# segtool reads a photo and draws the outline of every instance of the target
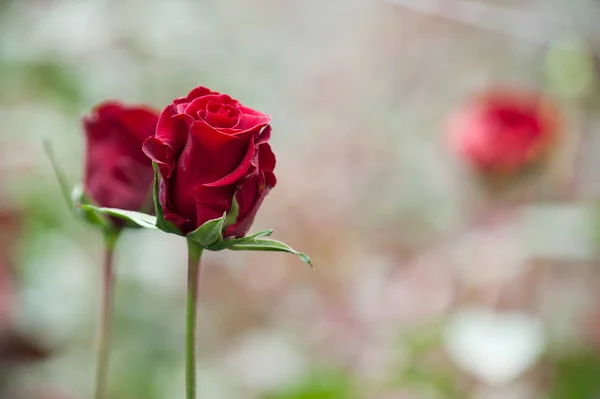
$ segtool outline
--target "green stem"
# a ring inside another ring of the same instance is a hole
[[[198,287],[200,271],[200,259],[203,249],[195,242],[187,240],[188,250],[188,266],[187,289],[186,320],[186,345],[185,354],[186,376],[186,399],[196,399],[196,333],[197,315],[198,293]]]
[[[109,365],[110,342],[113,316],[114,278],[113,260],[114,258],[114,249],[119,233],[118,231],[112,230],[106,230],[104,234],[104,258],[102,284],[102,288],[100,312],[100,318],[98,328],[98,346],[95,387],[94,399],[106,399],[107,395],[107,385]]]

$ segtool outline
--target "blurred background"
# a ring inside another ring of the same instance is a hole
[[[199,397],[209,399],[593,399],[600,395],[600,220],[598,211],[600,158],[598,72],[600,3],[590,0],[391,0],[202,0],[0,0],[0,399],[74,399],[91,397],[102,241],[98,231],[71,217],[41,144],[48,137],[72,185],[82,179],[84,140],[80,119],[98,102],[111,98],[161,108],[199,84],[230,94],[250,107],[272,114],[279,183],[266,200],[252,231],[274,227],[276,237],[309,254],[317,268],[314,272],[294,256],[274,253],[223,252],[206,254],[200,291],[199,344]],[[117,249],[118,278],[110,387],[111,398],[168,399],[184,397],[183,347],[186,251],[184,239],[150,231],[127,231]],[[444,121],[463,101],[494,83],[543,91],[558,105],[564,118],[564,141],[553,162],[509,197],[490,195],[448,150],[444,136]]]

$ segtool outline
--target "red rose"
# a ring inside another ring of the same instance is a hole
[[[504,174],[515,172],[544,158],[552,148],[559,131],[559,120],[556,109],[538,94],[522,92],[518,90],[494,89],[486,92],[469,103],[452,117],[448,126],[451,147],[465,160],[480,171]]]
[[[160,116],[155,136],[146,140],[143,147],[144,151],[158,166],[161,177],[159,200],[164,212],[165,219],[175,224],[185,236],[209,220],[221,217],[231,209],[234,196],[239,206],[238,218],[225,231],[224,237],[242,237],[247,233],[264,198],[277,181],[274,174],[275,158],[268,143],[271,131],[270,116],[243,106],[239,102],[224,94],[220,94],[203,87],[197,87],[185,97],[174,100],[172,104],[166,107]]]
[[[152,164],[142,151],[142,145],[145,139],[154,134],[158,119],[158,114],[150,109],[139,106],[125,106],[117,102],[106,102],[93,109],[92,114],[83,118],[83,124],[87,137],[85,184],[85,191],[96,204],[102,207],[109,207],[135,211],[142,210],[147,203],[151,207],[151,191],[153,179],[153,173]]]

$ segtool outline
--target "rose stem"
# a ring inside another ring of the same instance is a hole
[[[113,267],[114,249],[119,233],[117,230],[107,229],[104,233],[104,258],[100,312],[100,318],[98,328],[98,344],[95,393],[95,399],[105,399],[107,395],[107,386],[109,363],[110,342],[112,325],[114,292],[114,271]]]
[[[202,249],[195,241],[187,240],[188,252],[187,300],[186,309],[186,345],[185,354],[186,376],[186,399],[196,399],[196,333],[199,277],[200,273],[200,261]]]

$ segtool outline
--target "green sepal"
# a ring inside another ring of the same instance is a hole
[[[208,247],[213,244],[218,243],[223,241],[222,233],[224,224],[226,219],[226,214],[225,212],[221,218],[213,219],[206,222],[201,226],[192,232],[187,235],[186,234],[186,238],[195,242],[199,244],[204,248]]]
[[[111,230],[115,228],[107,217],[93,210],[83,210],[80,205],[91,205],[92,201],[86,194],[81,185],[77,185],[71,190],[67,179],[55,156],[50,140],[44,138],[43,143],[43,147],[50,161],[53,170],[59,184],[61,193],[70,211],[76,216],[93,225],[101,227],[106,230]]]
[[[93,212],[97,214],[105,215],[114,217],[125,220],[128,224],[127,227],[139,227],[151,229],[157,229],[156,225],[157,221],[156,217],[145,213],[114,208],[105,208],[87,204],[81,204],[79,207],[83,210]]]
[[[43,146],[44,150],[50,161],[51,166],[59,184],[60,190],[64,200],[69,205],[69,209],[71,212],[75,212],[73,207],[74,199],[72,199],[71,192],[68,181],[54,154],[54,152],[50,140],[44,137],[43,142]]]
[[[255,238],[246,242],[238,243],[227,247],[227,249],[235,251],[271,251],[292,253],[300,257],[301,260],[309,265],[314,269],[310,259],[306,254],[295,250],[286,244],[275,240],[259,237],[260,238]]]
[[[232,202],[231,208],[227,213],[223,228],[224,229],[232,225],[236,222],[239,215],[239,205],[234,193],[234,196]]]
[[[75,185],[71,193],[71,206],[75,211],[76,216],[95,226],[99,226],[106,230],[114,229],[113,224],[107,216],[101,212],[96,211],[96,210],[92,208],[97,208],[92,202],[88,195],[86,194],[81,185]]]
[[[224,240],[224,241],[217,242],[207,247],[208,250],[215,251],[219,251],[227,249],[232,246],[238,244],[248,243],[252,243],[257,238],[269,236],[273,233],[273,229],[266,229],[268,230],[263,230],[253,235],[240,238]]]
[[[171,222],[164,219],[164,212],[159,200],[159,191],[160,175],[158,165],[153,161],[154,176],[153,193],[153,199],[155,208],[156,216],[156,227],[161,230],[170,233],[178,235],[182,235],[181,231]]]

